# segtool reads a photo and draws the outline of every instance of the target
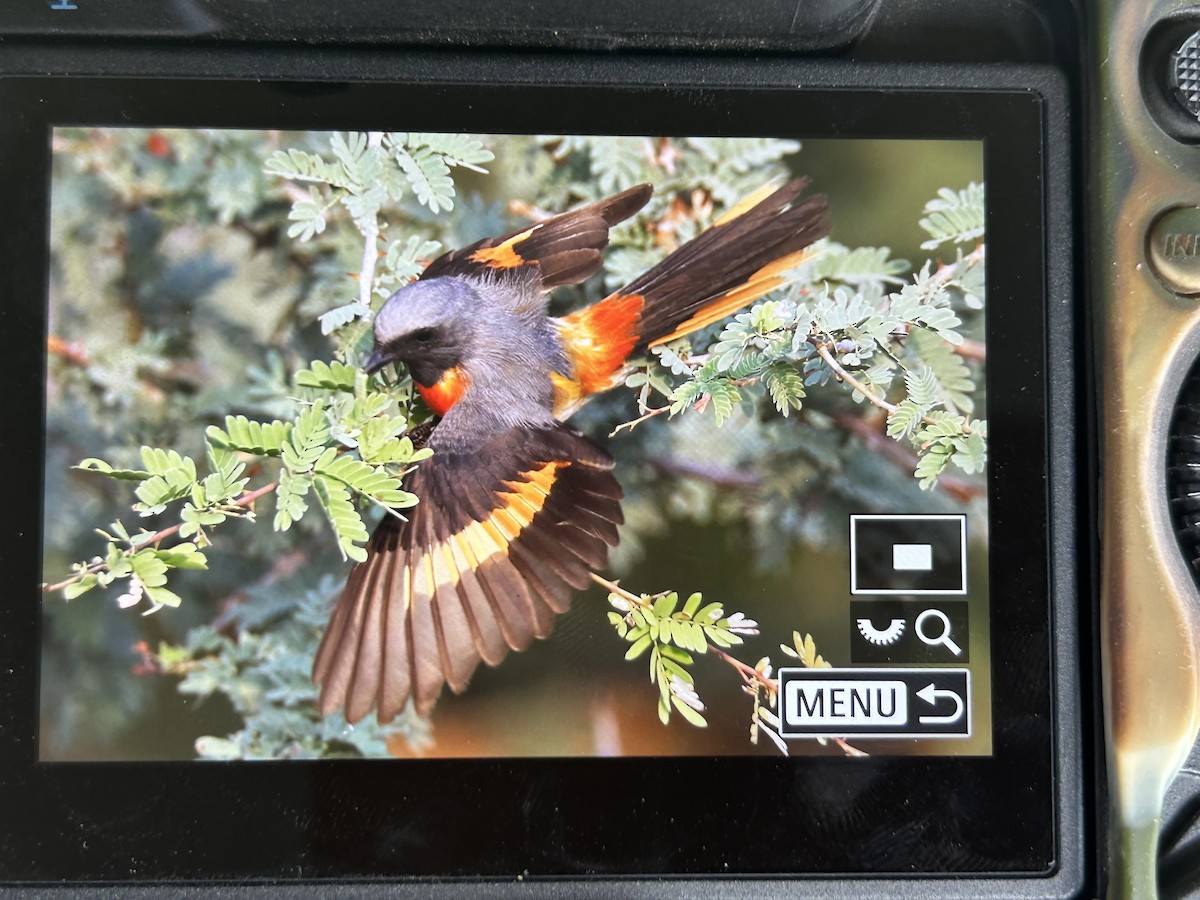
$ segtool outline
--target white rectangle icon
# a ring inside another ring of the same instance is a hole
[[[798,728],[809,727],[881,725],[902,726],[908,722],[907,687],[904,681],[854,679],[849,680],[789,681],[786,686],[783,708],[787,726]]]
[[[893,570],[898,571],[931,571],[933,567],[932,562],[932,544],[893,544]]]
[[[849,518],[850,576],[850,593],[854,595],[967,595],[967,516],[963,514],[851,514]],[[958,527],[952,543],[944,539],[939,545],[939,560],[933,560],[933,542],[899,543],[894,538],[906,539],[921,538],[921,522],[933,525],[954,522]],[[890,523],[889,527],[904,530],[863,539],[859,532],[859,525],[866,523]],[[875,561],[862,572],[860,563],[863,556]],[[892,568],[886,569],[886,554],[890,547]],[[932,577],[937,586],[927,586]]]

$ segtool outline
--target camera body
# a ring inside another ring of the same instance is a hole
[[[62,0],[0,11],[0,106],[10,118],[0,157],[28,162],[50,128],[362,129],[411,127],[386,104],[402,98],[428,131],[616,135],[703,134],[869,140],[979,140],[988,207],[987,398],[993,425],[983,549],[962,547],[989,556],[987,605],[967,604],[992,625],[970,644],[969,686],[991,737],[951,763],[884,743],[877,759],[779,760],[575,760],[268,763],[216,763],[209,769],[59,762],[38,749],[38,640],[44,626],[36,599],[0,611],[15,687],[3,700],[9,735],[0,783],[12,804],[44,804],[30,829],[7,828],[9,881],[278,882],[254,891],[320,895],[331,878],[352,880],[370,892],[556,894],[860,895],[864,889],[913,896],[1143,897],[1195,889],[1189,819],[1199,793],[1188,763],[1200,725],[1198,593],[1188,549],[1189,375],[1199,351],[1196,125],[1169,74],[1200,18],[1185,2],[1032,0],[1002,4],[914,0],[831,0],[809,4],[615,4],[590,12],[554,4],[413,4],[329,9],[328,4],[176,0],[147,11],[141,4]],[[2,364],[12,384],[45,367],[47,234],[12,224],[47,219],[47,192],[16,185],[6,244],[17,328],[33,337]],[[685,785],[720,775],[740,801],[677,800],[697,845],[736,845],[716,863],[672,833],[655,838]],[[5,564],[33,585],[40,548],[35,536],[2,551]],[[896,614],[927,646],[928,610],[914,617],[921,591],[906,586]],[[181,815],[129,813],[123,794],[167,797]],[[76,820],[95,848],[51,852]],[[641,824],[622,803],[667,809]],[[808,733],[850,742],[868,729]],[[823,808],[810,817],[795,803],[822,794]],[[51,515],[37,484],[22,501]],[[51,182],[49,159],[37,156],[34,180]],[[45,430],[46,410],[38,398],[29,420]],[[947,641],[961,622],[941,611]],[[25,462],[42,471],[41,443]],[[1004,298],[1036,298],[1006,310]],[[864,603],[854,581],[845,599]]]

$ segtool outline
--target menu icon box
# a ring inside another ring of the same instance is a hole
[[[850,588],[853,595],[964,595],[967,591],[967,516],[959,514],[850,515]]]

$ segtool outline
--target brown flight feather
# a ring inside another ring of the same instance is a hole
[[[573,592],[587,585],[589,570],[605,566],[609,547],[615,544],[622,495],[607,454],[567,426],[520,428],[498,434],[469,451],[435,453],[436,464],[418,465],[407,487],[422,498],[407,522],[386,518],[372,538],[367,560],[352,571],[317,654],[313,676],[321,686],[320,706],[325,715],[343,705],[348,721],[357,721],[377,706],[380,722],[392,720],[411,698],[419,712],[428,713],[446,683],[455,693],[463,691],[480,660],[495,665],[508,653],[549,634],[556,616],[568,609]]]

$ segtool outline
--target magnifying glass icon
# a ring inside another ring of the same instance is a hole
[[[947,615],[939,609],[925,609],[918,616],[915,623],[915,630],[920,640],[927,645],[932,646],[940,645],[944,646],[956,656],[962,655],[962,650],[951,638],[951,624]],[[926,623],[931,619],[937,620],[942,624],[940,629],[936,634],[932,630],[926,631]]]

